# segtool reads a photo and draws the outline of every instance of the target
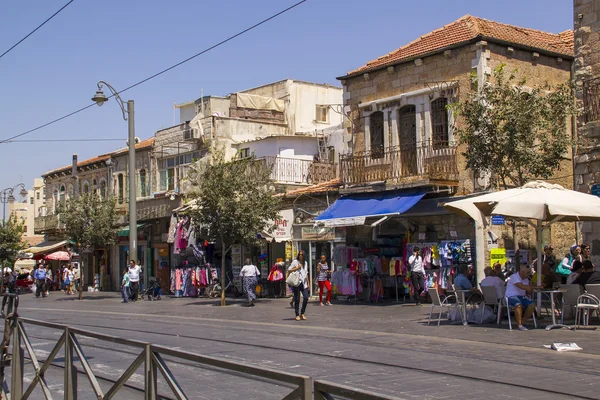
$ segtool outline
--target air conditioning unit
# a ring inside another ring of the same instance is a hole
[[[187,128],[189,129],[184,130],[183,135],[183,139],[185,140],[189,140],[194,139],[193,129],[191,128]]]

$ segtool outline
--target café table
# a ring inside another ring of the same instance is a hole
[[[550,296],[550,300],[552,309],[551,311],[552,319],[552,324],[545,327],[546,330],[550,330],[556,328],[563,328],[572,329],[572,327],[561,323],[557,323],[556,319],[555,310],[556,310],[555,295],[559,294],[563,294],[567,292],[567,289],[562,288],[548,289],[541,288],[537,288],[533,291],[541,296],[543,294],[547,294]]]
[[[467,299],[468,299],[467,295],[473,293],[471,290],[454,289],[448,291],[456,294],[457,302],[457,306],[461,308],[461,319],[464,326],[468,325],[466,308],[467,306]]]

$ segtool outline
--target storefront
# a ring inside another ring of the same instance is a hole
[[[412,295],[412,284],[407,260],[415,247],[419,247],[426,269],[426,286],[448,290],[461,265],[475,266],[475,230],[472,220],[446,212],[441,205],[447,198],[425,198],[426,190],[412,189],[400,191],[343,196],[317,218],[316,222],[327,228],[346,226],[346,239],[344,244],[333,246],[331,260],[336,266],[332,279],[336,292],[350,300],[361,300],[376,302],[386,299],[394,301],[407,301]]]

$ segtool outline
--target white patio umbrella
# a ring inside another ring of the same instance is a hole
[[[500,215],[520,220],[534,227],[536,231],[537,261],[538,280],[537,285],[541,286],[542,248],[542,234],[544,229],[557,222],[600,221],[600,197],[566,189],[562,186],[541,181],[532,181],[521,187],[492,193],[448,203],[443,206],[450,211],[470,217],[483,227],[487,226],[485,216]],[[538,297],[538,309],[541,305],[541,297]]]

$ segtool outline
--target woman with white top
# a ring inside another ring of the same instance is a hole
[[[258,283],[258,277],[259,273],[258,269],[255,265],[251,264],[251,260],[248,258],[245,259],[245,264],[240,272],[240,277],[242,277],[243,281],[244,288],[246,292],[248,300],[248,306],[253,308],[256,297],[255,289]]]
[[[331,306],[330,299],[331,301],[331,294],[332,290],[330,281],[331,273],[328,265],[326,260],[326,256],[323,254],[317,266],[318,281],[319,289],[319,296],[320,306],[324,306],[323,299],[323,292],[325,288],[327,290],[326,305]]]
[[[293,299],[296,318],[295,316],[296,321],[307,319],[305,315],[306,308],[308,303],[309,291],[308,265],[305,259],[305,252],[300,249],[296,260],[294,260],[288,269],[288,277],[291,272],[299,271],[300,282],[298,286],[292,287],[293,293]],[[300,293],[302,293],[303,301],[301,311],[299,306],[300,300]]]

